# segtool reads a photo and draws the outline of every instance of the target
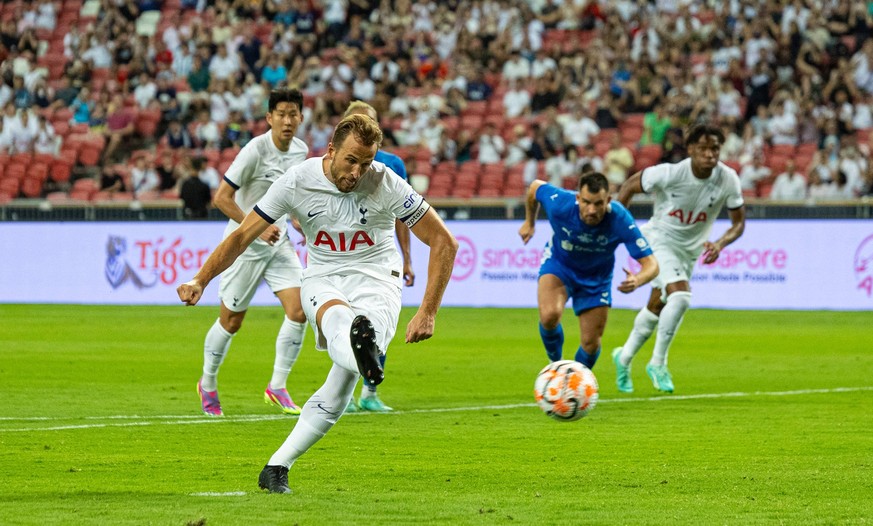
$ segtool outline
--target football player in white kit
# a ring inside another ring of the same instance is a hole
[[[667,353],[691,300],[690,281],[695,263],[703,254],[703,263],[710,264],[717,260],[722,249],[740,237],[745,229],[745,212],[739,178],[736,172],[718,160],[724,134],[718,127],[704,123],[694,125],[687,131],[686,142],[689,158],[674,164],[662,164],[647,168],[629,178],[620,189],[618,199],[626,207],[635,194],[645,192],[655,197],[652,219],[640,229],[651,244],[661,272],[652,282],[652,290],[648,304],[636,316],[633,328],[624,346],[614,349],[612,354],[619,392],[633,392],[633,386],[630,376],[631,360],[657,327],[654,352],[646,370],[656,389],[673,393],[674,385],[667,367]],[[714,243],[708,240],[714,222],[725,205],[732,225]]]
[[[232,339],[241,327],[251,300],[263,278],[282,304],[285,315],[276,340],[276,352],[272,377],[265,390],[264,400],[288,414],[299,414],[300,410],[286,390],[286,380],[299,354],[306,326],[306,320],[300,298],[302,266],[286,233],[286,221],[284,216],[269,226],[221,276],[219,288],[220,315],[205,337],[203,374],[197,386],[203,412],[211,416],[223,416],[217,389],[217,373],[227,354]],[[233,233],[271,185],[291,167],[305,160],[308,154],[308,146],[294,135],[302,120],[303,96],[297,89],[283,89],[270,92],[266,118],[272,130],[253,139],[242,148],[227,171],[214,197],[214,204],[229,218],[224,237]]]
[[[359,375],[377,385],[384,379],[379,356],[395,335],[401,306],[402,262],[394,241],[394,220],[399,217],[429,249],[428,274],[422,303],[406,327],[405,341],[412,344],[429,338],[434,334],[435,317],[453,269],[458,243],[429,204],[406,183],[383,164],[373,160],[383,138],[377,123],[366,115],[350,115],[338,123],[325,156],[309,159],[292,168],[268,190],[239,228],[221,242],[192,280],[177,287],[180,300],[189,305],[196,304],[208,283],[228,266],[277,219],[290,212],[299,222],[307,241],[308,263],[303,276],[301,295],[307,318],[316,331],[317,349],[326,350],[334,363],[325,382],[307,401],[293,430],[260,473],[258,486],[273,493],[290,493],[287,476],[289,467],[333,426],[345,410]]]

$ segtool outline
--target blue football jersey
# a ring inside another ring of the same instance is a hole
[[[374,160],[382,163],[386,165],[404,180],[408,182],[408,175],[403,161],[399,156],[382,150],[378,150],[375,156]]]
[[[544,260],[551,259],[572,272],[580,282],[600,283],[604,281],[611,281],[615,260],[614,250],[622,242],[632,257],[638,259],[652,254],[652,249],[636,225],[634,219],[628,210],[617,201],[610,202],[607,212],[599,225],[591,226],[584,223],[580,217],[576,193],[558,188],[545,183],[537,189],[536,198],[544,209],[553,230],[553,236],[548,242],[543,256]]]

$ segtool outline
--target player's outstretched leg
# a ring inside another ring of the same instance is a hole
[[[288,481],[288,468],[284,466],[276,466],[266,465],[260,473],[258,481],[259,488],[266,490],[270,493],[290,494],[293,491],[289,488]]]
[[[357,381],[358,373],[350,371],[344,366],[334,363],[325,382],[304,404],[300,416],[291,432],[279,449],[272,455],[262,473],[262,477],[269,477],[273,474],[280,478],[283,472],[277,468],[284,468],[285,477],[284,481],[287,488],[287,472],[294,462],[326,434],[342,415]],[[268,484],[267,489],[273,490]]]
[[[616,347],[612,353],[612,357],[616,370],[616,381],[617,387],[620,392],[629,393],[633,393],[633,385],[630,373],[630,365],[623,365],[620,360],[622,351],[622,347]]]
[[[359,315],[353,320],[350,331],[350,341],[357,364],[358,369],[365,381],[375,385],[380,384],[384,378],[384,372],[380,362],[380,353],[376,344],[376,335],[372,324],[366,316]]]

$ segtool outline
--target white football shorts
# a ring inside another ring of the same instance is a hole
[[[219,297],[226,307],[233,312],[241,312],[247,310],[252,299],[263,278],[274,293],[291,288],[300,288],[303,268],[290,243],[286,242],[279,245],[270,257],[257,259],[239,258],[221,275],[219,287]]]
[[[316,334],[316,348],[322,351],[326,350],[326,344],[316,325],[316,315],[319,308],[329,300],[339,300],[347,303],[355,314],[367,316],[373,325],[376,335],[376,342],[380,350],[385,353],[396,332],[401,308],[401,289],[396,285],[361,274],[352,274],[348,275],[332,275],[308,277],[304,278],[301,287],[301,300],[305,314]]]
[[[697,258],[691,256],[685,251],[664,240],[662,236],[643,225],[640,230],[649,242],[659,266],[660,271],[657,277],[651,281],[651,287],[662,290],[662,300],[666,300],[666,288],[668,284],[684,281],[690,281]]]

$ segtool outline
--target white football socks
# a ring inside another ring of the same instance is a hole
[[[211,392],[217,390],[217,377],[218,371],[225,358],[229,348],[233,335],[222,327],[218,318],[206,335],[204,346],[204,356],[203,375],[201,379],[201,386],[203,390]]]
[[[653,365],[666,365],[669,348],[677,331],[683,319],[684,314],[690,306],[691,296],[691,292],[685,291],[678,291],[672,293],[668,296],[666,304],[661,313],[655,345],[652,357],[649,363]]]
[[[270,383],[272,389],[282,389],[286,388],[287,379],[300,352],[305,331],[306,324],[292,321],[285,316],[276,340],[276,352],[272,377]]]
[[[301,414],[295,426],[283,444],[268,461],[268,465],[279,465],[290,467],[297,459],[326,434],[342,415],[350,399],[354,388],[359,376],[357,372],[351,373],[341,366],[334,364],[331,369],[325,382],[303,406]]]
[[[351,325],[355,317],[354,312],[346,305],[333,305],[326,310],[322,317],[321,324],[321,331],[327,343],[328,353],[333,362],[353,374],[359,374],[356,360],[351,347],[350,338]]]
[[[635,318],[634,325],[623,347],[619,360],[623,366],[628,366],[634,357],[652,334],[659,321],[659,317],[644,307],[639,312]]]

